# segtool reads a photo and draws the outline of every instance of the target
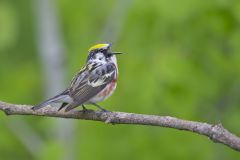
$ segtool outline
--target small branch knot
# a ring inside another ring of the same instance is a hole
[[[116,113],[112,112],[107,112],[107,119],[105,121],[106,125],[107,124],[111,123],[113,126],[114,124],[113,120],[116,119]]]
[[[12,114],[12,112],[10,108],[5,108],[4,111],[7,116]]]
[[[210,139],[215,142],[220,142],[220,139],[224,136],[224,132],[225,130],[222,124],[220,123],[215,125],[212,125],[211,129],[210,138]]]

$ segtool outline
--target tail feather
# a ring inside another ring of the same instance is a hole
[[[47,106],[48,105],[52,103],[56,103],[63,102],[70,103],[71,101],[71,99],[69,95],[68,96],[68,92],[65,91],[63,92],[62,93],[55,96],[45,101],[38,105],[32,107],[31,109],[33,110],[37,110]]]
[[[38,105],[32,107],[31,109],[35,111],[36,110],[40,109],[48,105],[49,103],[46,102],[48,101],[44,102]]]

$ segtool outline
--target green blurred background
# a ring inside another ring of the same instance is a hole
[[[207,1],[197,0],[118,0],[90,0],[86,1],[66,0],[0,0],[0,100],[20,104],[37,104],[67,87],[72,77],[81,67],[85,62],[88,48],[96,43],[113,42],[113,50],[127,53],[118,58],[120,74],[117,91],[111,98],[99,104],[110,110],[129,112],[175,116],[184,119],[214,123],[221,123],[232,132],[240,135],[239,121],[240,117],[240,9],[240,0],[211,0]],[[238,159],[239,153],[220,144],[213,143],[205,137],[187,132],[170,129],[146,126],[114,125],[108,125],[98,122],[28,116],[15,116],[7,117],[0,112],[0,159],[53,159],[68,160],[77,159],[92,160],[97,159],[102,160],[111,159],[120,160],[124,159],[149,160],[170,159],[221,160]]]

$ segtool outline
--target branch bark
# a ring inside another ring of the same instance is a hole
[[[201,122],[190,121],[168,116],[164,116],[150,115],[130,113],[120,112],[99,112],[91,110],[88,110],[84,112],[78,111],[74,111],[66,112],[62,111],[57,113],[57,108],[53,107],[46,107],[36,111],[31,110],[32,106],[28,105],[19,105],[6,103],[0,101],[0,109],[7,115],[31,115],[51,117],[67,118],[88,120],[99,121],[107,123],[118,124],[127,124],[144,125],[157,126],[171,128],[188,131],[202,135],[207,136],[211,140],[216,143],[221,143],[237,151],[240,151],[240,138],[235,135],[231,133],[220,124],[215,125]]]

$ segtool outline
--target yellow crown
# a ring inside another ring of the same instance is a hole
[[[109,47],[109,44],[99,44],[95,45],[88,49],[90,50],[88,50],[89,52],[93,50],[98,49],[104,48],[105,49]]]

